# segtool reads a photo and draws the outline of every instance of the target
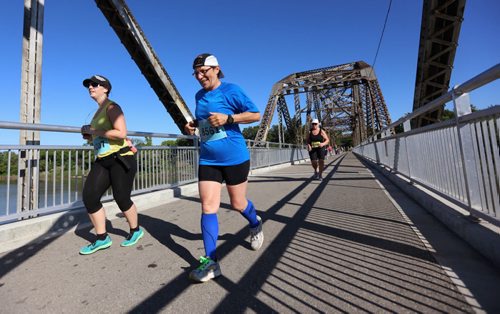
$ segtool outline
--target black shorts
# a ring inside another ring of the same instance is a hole
[[[204,165],[200,165],[198,173],[199,181],[215,181],[221,183],[225,181],[227,185],[236,185],[247,181],[250,166],[250,162],[249,160],[240,164],[231,166],[220,166]]]
[[[320,160],[324,160],[326,155],[326,149],[323,147],[312,148],[309,152],[310,159],[313,161]]]

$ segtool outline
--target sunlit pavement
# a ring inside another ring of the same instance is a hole
[[[222,312],[301,312],[424,312],[473,312],[482,309],[492,313],[500,310],[493,294],[499,291],[500,274],[477,254],[446,230],[396,188],[365,167],[355,156],[350,154],[328,158],[323,181],[313,180],[311,164],[299,164],[263,174],[251,176],[248,197],[253,201],[264,221],[265,243],[258,252],[252,251],[248,242],[248,229],[242,216],[230,209],[227,193],[223,192],[221,208],[219,212],[220,234],[217,248],[223,276],[203,284],[192,284],[188,278],[188,273],[204,253],[200,233],[200,206],[198,197],[185,196],[176,201],[140,213],[140,223],[146,234],[135,247],[124,248],[119,245],[129,231],[125,219],[118,217],[109,217],[108,231],[113,240],[111,248],[81,257],[77,251],[91,239],[91,229],[84,229],[20,248],[0,255],[0,304],[2,313],[85,313],[162,312],[185,313]]]

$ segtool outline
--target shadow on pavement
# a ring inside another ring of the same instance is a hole
[[[238,312],[250,306],[253,309],[260,312],[273,312],[271,308],[254,297],[256,292],[261,286],[273,268],[275,264],[281,257],[281,253],[286,248],[288,243],[285,238],[290,238],[297,229],[300,223],[300,219],[305,213],[298,213],[299,216],[294,224],[286,227],[288,232],[280,234],[280,239],[276,239],[271,247],[267,248],[266,251],[252,269],[258,268],[257,276],[255,272],[250,271],[248,275],[244,277],[240,283],[236,284],[228,280],[222,276],[215,281],[222,286],[227,291],[231,293],[220,303],[215,312]],[[192,284],[187,279],[187,274],[181,274],[147,299],[143,301],[130,311],[135,313],[158,312],[167,305]],[[275,205],[264,212],[259,213],[264,222],[274,215],[289,201],[296,195],[300,193],[312,180],[307,180],[292,191]],[[247,235],[248,231],[246,228],[235,234],[233,238],[217,247],[218,255],[222,258],[242,243]],[[314,193],[312,197],[317,198],[321,193],[320,191]],[[338,166],[338,163],[332,172],[327,176],[331,177]],[[246,281],[251,281],[251,284],[246,284]],[[322,184],[326,184],[327,180],[324,180]],[[189,199],[189,197],[183,197],[183,199]]]
[[[407,196],[371,163],[357,156],[356,157],[359,161],[368,168],[373,169],[373,173],[376,179],[381,183],[392,198],[396,201],[407,216],[434,250],[440,265],[456,274],[452,275],[460,279],[455,284],[469,291],[476,299],[480,305],[480,311],[485,311],[488,313],[498,313],[500,310],[500,304],[497,297],[492,297],[491,292],[498,291],[500,279],[500,272],[493,264],[482,257],[479,252],[464,244],[462,239],[461,239],[418,204],[412,201],[410,205]]]
[[[61,236],[65,234],[66,231],[76,226],[76,229],[82,228],[87,231],[82,231],[81,237],[89,241],[92,239],[89,231],[91,228],[87,226],[90,222],[85,211],[79,210],[64,213],[51,227],[46,233],[29,242],[29,243],[7,253],[0,259],[0,278],[1,278],[14,269],[22,265],[25,261],[34,256]],[[77,251],[79,248],[75,248]]]

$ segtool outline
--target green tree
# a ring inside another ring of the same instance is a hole
[[[145,138],[144,145],[147,146],[151,146],[153,145],[152,141],[152,137],[150,136],[146,136]]]
[[[152,137],[148,136],[146,136],[143,140],[139,138],[130,138],[134,146],[152,146]]]
[[[193,146],[193,141],[189,139],[178,139],[174,140],[170,140],[162,141],[161,144],[163,146],[175,147],[182,146]]]
[[[271,126],[267,134],[267,136],[266,141],[271,142],[279,142],[279,125],[276,124]],[[254,140],[257,134],[259,127],[260,126],[254,126],[252,127],[248,127],[242,130],[242,134],[245,139]],[[282,139],[282,142],[286,143],[290,143],[290,137],[288,133],[286,127],[285,129],[284,136],[286,138]]]
[[[447,120],[454,119],[455,117],[455,115],[454,111],[450,110],[449,110],[445,108],[442,113],[441,117],[441,121],[445,121]]]
[[[268,132],[267,139],[268,142],[279,142],[279,127],[277,124],[272,126],[271,127]],[[282,142],[288,142],[283,139],[282,138]],[[285,134],[287,133],[286,131]]]
[[[177,146],[194,146],[193,140],[187,139],[176,139]]]
[[[8,152],[1,152],[0,155],[0,176],[5,176],[7,175],[8,165]],[[11,155],[11,165],[10,174],[13,175],[17,174],[18,166],[18,156],[17,154],[12,152]]]
[[[450,119],[454,119],[455,117],[455,115],[454,110],[450,110],[445,108],[444,110],[443,108],[443,112],[441,117],[441,121],[445,121]],[[479,110],[478,109],[475,105],[471,104],[471,112],[475,112]]]
[[[340,146],[344,147],[345,148],[351,147],[353,142],[352,140],[352,136],[346,136],[340,139]]]
[[[177,146],[177,141],[175,140],[166,140],[161,142],[161,146],[166,146],[170,147]]]
[[[394,129],[395,133],[397,134],[402,133],[404,132],[404,128],[403,124],[401,124],[397,125]]]
[[[260,126],[251,126],[253,127],[248,127],[242,130],[242,134],[244,138],[250,140],[254,140],[257,134],[259,127]]]

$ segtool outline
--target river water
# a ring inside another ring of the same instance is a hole
[[[0,216],[15,213],[16,209],[17,195],[17,182],[11,182],[9,189],[9,204],[7,209],[7,184],[4,182],[0,182]],[[54,202],[57,206],[59,204],[68,202],[69,195],[61,193],[61,189],[60,184],[56,184],[54,192],[52,188],[52,182],[47,185],[50,187],[47,192],[47,207],[54,206]],[[44,185],[40,187],[39,203],[39,207],[45,207],[45,192]],[[73,191],[70,198],[75,199],[75,191]],[[81,197],[81,188],[78,192],[78,197]],[[54,200],[54,194],[55,196],[55,203]]]

